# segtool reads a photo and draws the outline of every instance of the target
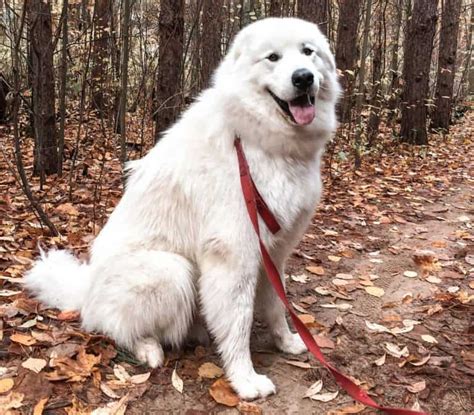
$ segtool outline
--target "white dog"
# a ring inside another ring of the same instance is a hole
[[[249,344],[255,304],[262,307],[262,314],[279,350],[296,355],[307,350],[300,337],[289,330],[283,306],[263,272],[258,242],[247,213],[241,189],[234,139],[240,137],[255,184],[283,229],[274,236],[262,225],[263,239],[279,271],[283,274],[285,262],[307,227],[321,194],[320,163],[325,144],[336,128],[335,106],[339,92],[334,59],[325,38],[314,24],[294,18],[268,18],[249,25],[237,35],[229,52],[215,73],[212,86],[204,92],[144,158],[129,164],[130,176],[122,199],[93,244],[89,263],[81,263],[66,251],[52,251],[42,256],[25,278],[27,287],[47,306],[80,310],[84,329],[104,333],[152,367],[161,366],[164,360],[162,345],[180,346],[192,330],[197,315],[201,314],[217,344],[228,379],[242,398],[249,399],[266,396],[276,391],[269,377],[255,373],[251,359]]]

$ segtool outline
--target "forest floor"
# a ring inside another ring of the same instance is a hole
[[[400,147],[389,138],[390,130],[384,131],[379,148],[364,155],[362,168],[354,172],[349,146],[337,143],[332,160],[326,156],[324,197],[301,244],[290,259],[287,270],[288,295],[315,335],[329,361],[355,379],[381,404],[423,409],[433,414],[472,414],[474,362],[472,307],[474,296],[474,112],[469,112],[457,123],[448,136],[432,135],[428,147]],[[251,350],[257,371],[269,375],[278,388],[277,394],[250,404],[239,402],[221,378],[220,361],[213,347],[187,347],[181,352],[168,352],[165,367],[151,371],[104,337],[81,332],[77,313],[46,309],[22,291],[21,278],[37,253],[37,245],[68,247],[86,259],[88,246],[121,196],[122,179],[114,145],[103,137],[103,129],[91,122],[81,137],[76,166],[70,177],[67,163],[64,178],[51,178],[41,189],[37,178],[30,179],[34,192],[63,236],[53,237],[39,225],[15,177],[10,127],[0,126],[0,404],[0,413],[69,414],[136,414],[181,413],[189,415],[214,413],[331,414],[376,413],[355,403],[336,384],[329,373],[307,354],[291,357],[275,350],[263,326],[256,321]],[[31,140],[22,143],[27,174],[31,177],[32,161]],[[67,130],[66,156],[72,155],[76,126],[72,121]],[[321,379],[322,391],[311,393],[312,399],[304,397],[309,387]]]

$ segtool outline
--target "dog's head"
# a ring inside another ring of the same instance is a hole
[[[315,24],[295,18],[268,18],[249,25],[237,35],[221,67],[216,73],[215,82],[225,86],[251,111],[258,117],[278,117],[284,124],[294,127],[311,125],[317,116],[318,102],[335,104],[339,91],[336,73],[335,61],[325,37]]]

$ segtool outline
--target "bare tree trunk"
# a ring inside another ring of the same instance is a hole
[[[156,86],[156,104],[155,117],[156,121],[155,130],[155,141],[158,141],[161,133],[171,125],[176,119],[181,108],[182,100],[182,92],[181,88],[182,74],[182,65],[184,34],[184,0],[161,0],[159,23],[159,53],[158,72]]]
[[[269,16],[278,17],[282,17],[283,15],[283,1],[281,0],[270,0]]]
[[[218,65],[221,58],[222,21],[222,5],[220,0],[204,0],[202,19],[202,36],[203,42],[201,42],[201,78],[200,83],[202,88],[208,87],[212,73]]]
[[[467,80],[467,95],[474,95],[474,65],[472,61],[473,59],[473,44],[474,22],[474,10],[471,10],[471,17],[467,48],[467,54],[465,70],[467,73],[468,82]],[[461,78],[461,86],[463,80]]]
[[[108,46],[111,33],[110,34],[111,6],[112,8],[111,0],[95,0],[93,21],[94,31],[92,54],[91,82],[92,106],[102,112],[106,111],[106,101],[104,98],[105,85],[107,81],[108,69],[107,71]]]
[[[329,0],[298,0],[297,5],[297,15],[301,18],[312,22],[317,24],[325,36],[329,35],[328,34],[329,2]]]
[[[20,91],[21,87],[20,78],[20,45],[24,27],[27,8],[27,3],[24,3],[21,14],[20,21],[20,26],[16,38],[11,40],[12,44],[12,62],[13,84],[13,90],[14,94],[12,106],[13,134],[14,139],[15,157],[16,164],[21,183],[22,188],[35,213],[39,218],[40,222],[46,225],[49,229],[52,235],[59,236],[59,232],[55,226],[51,221],[41,206],[34,197],[26,175],[23,163],[20,144],[19,120],[20,98]]]
[[[391,52],[390,65],[390,86],[389,91],[390,97],[388,103],[388,108],[392,110],[389,114],[389,118],[393,118],[399,99],[399,93],[398,91],[400,78],[398,70],[400,46],[400,38],[403,15],[403,6],[404,0],[397,0],[395,15],[394,29],[395,31]]]
[[[437,0],[415,0],[412,15],[408,23],[407,34],[405,38],[404,57],[404,87],[402,97],[402,115],[400,135],[403,142],[422,145],[428,143],[427,128],[427,109],[426,102],[429,92],[429,77],[434,38],[437,18]]]
[[[457,42],[458,36],[462,0],[442,0],[442,15],[439,50],[437,79],[435,97],[435,107],[432,116],[432,121],[431,126],[434,128],[441,128],[447,130],[451,122],[453,103],[453,92],[456,69]]]
[[[341,76],[340,80],[343,88],[344,95],[340,105],[340,118],[342,122],[350,122],[351,111],[353,100],[352,92],[355,80],[355,73],[358,54],[357,41],[357,37],[360,9],[360,0],[339,0],[339,20],[337,34],[336,59],[338,68],[341,72]]]
[[[59,137],[58,144],[59,148],[58,155],[58,175],[61,176],[63,167],[64,141],[65,122],[66,110],[66,92],[67,70],[67,56],[68,34],[68,0],[63,0],[63,6],[62,37],[61,61],[60,74],[60,89],[59,106],[60,118]]]
[[[387,3],[383,4],[379,3],[377,7],[377,12],[375,18],[375,42],[373,50],[372,69],[372,89],[370,103],[370,112],[367,126],[368,146],[372,146],[378,133],[381,112],[382,110],[381,89],[383,54],[383,34],[386,6],[387,8]]]
[[[32,63],[33,81],[32,86],[35,141],[34,164],[34,173],[42,178],[46,175],[57,173],[58,167],[58,153],[55,116],[55,100],[53,54],[51,8],[51,1],[29,0],[30,37],[32,52]]]
[[[366,5],[365,19],[363,35],[363,42],[361,56],[361,63],[359,75],[359,79],[356,102],[356,112],[357,116],[356,127],[357,129],[355,139],[355,167],[356,169],[360,168],[361,164],[360,151],[361,147],[362,123],[362,106],[365,94],[364,88],[366,68],[366,59],[368,52],[368,42],[370,30],[370,25],[372,4],[372,0],[367,0]]]
[[[120,158],[121,162],[124,164],[127,158],[126,149],[126,115],[127,103],[128,81],[128,72],[129,50],[130,44],[129,40],[130,20],[130,0],[123,0],[122,35],[122,47],[121,72],[121,86],[119,102],[118,129],[121,136],[120,141],[120,149],[121,147]]]

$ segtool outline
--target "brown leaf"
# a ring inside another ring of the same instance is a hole
[[[439,270],[440,268],[436,254],[431,251],[426,250],[422,251],[415,252],[413,256],[413,260],[415,264],[419,267],[422,273],[426,274],[430,272]]]
[[[13,379],[10,378],[0,379],[0,394],[2,394],[11,390],[14,385],[14,383]]]
[[[71,321],[78,320],[80,317],[80,312],[76,310],[67,310],[61,312],[57,315],[57,319],[63,321]]]
[[[311,369],[312,366],[308,363],[295,360],[285,360],[285,363],[289,364],[289,365],[304,369]]]
[[[411,359],[408,360],[408,363],[414,366],[422,366],[428,362],[432,356],[429,354],[423,358],[419,359],[415,358]]]
[[[35,405],[33,412],[33,415],[42,415],[46,404],[49,398],[47,397],[42,399]]]
[[[21,365],[21,366],[34,372],[37,373],[41,372],[41,371],[47,364],[46,360],[38,358],[31,358],[31,357],[24,361]]]
[[[301,314],[297,317],[306,325],[308,325],[315,322],[315,317],[309,314]]]
[[[36,343],[36,339],[31,336],[27,334],[17,333],[15,333],[10,336],[10,341],[15,342],[26,346],[30,346]]]
[[[244,414],[262,414],[263,412],[261,407],[254,403],[242,401],[240,401],[237,406],[237,410],[241,413]]]
[[[218,378],[222,376],[223,376],[224,372],[220,367],[211,362],[206,362],[199,367],[198,371],[199,377],[204,378],[211,379]]]
[[[313,337],[318,345],[319,347],[324,348],[334,349],[335,347],[335,343],[329,338],[325,336],[319,335],[313,335]]]
[[[307,265],[306,270],[313,274],[321,276],[325,274],[324,268],[321,266],[308,266]]]
[[[146,372],[146,373],[134,375],[130,377],[130,382],[133,384],[140,384],[145,382],[150,378],[151,374],[151,372]]]
[[[172,375],[171,379],[173,387],[180,393],[182,394],[183,392],[184,385],[183,381],[178,374],[175,367],[172,373]]]
[[[380,287],[374,286],[367,286],[369,287],[365,287],[365,291],[370,295],[381,298],[385,293],[384,289]]]
[[[407,386],[406,387],[407,390],[412,393],[418,393],[422,391],[426,388],[426,383],[423,379],[423,381],[417,382]]]
[[[75,360],[68,357],[54,359],[53,365],[57,369],[53,372],[45,374],[47,378],[52,381],[63,380],[67,380],[70,382],[79,382],[91,376],[93,370],[95,370],[95,366],[100,363],[101,357],[100,355],[87,354],[83,346],[79,351]]]
[[[360,403],[356,403],[356,404],[340,408],[327,412],[327,415],[343,415],[356,414],[361,412],[365,409],[364,405]]]
[[[215,381],[211,387],[210,386],[209,392],[212,397],[215,401],[219,403],[230,407],[234,407],[238,405],[240,401],[239,397],[237,395],[233,390],[227,380],[222,378]]]
[[[56,209],[55,209],[57,213],[66,215],[77,216],[79,215],[79,211],[71,204],[73,203],[65,203],[56,207]]]

